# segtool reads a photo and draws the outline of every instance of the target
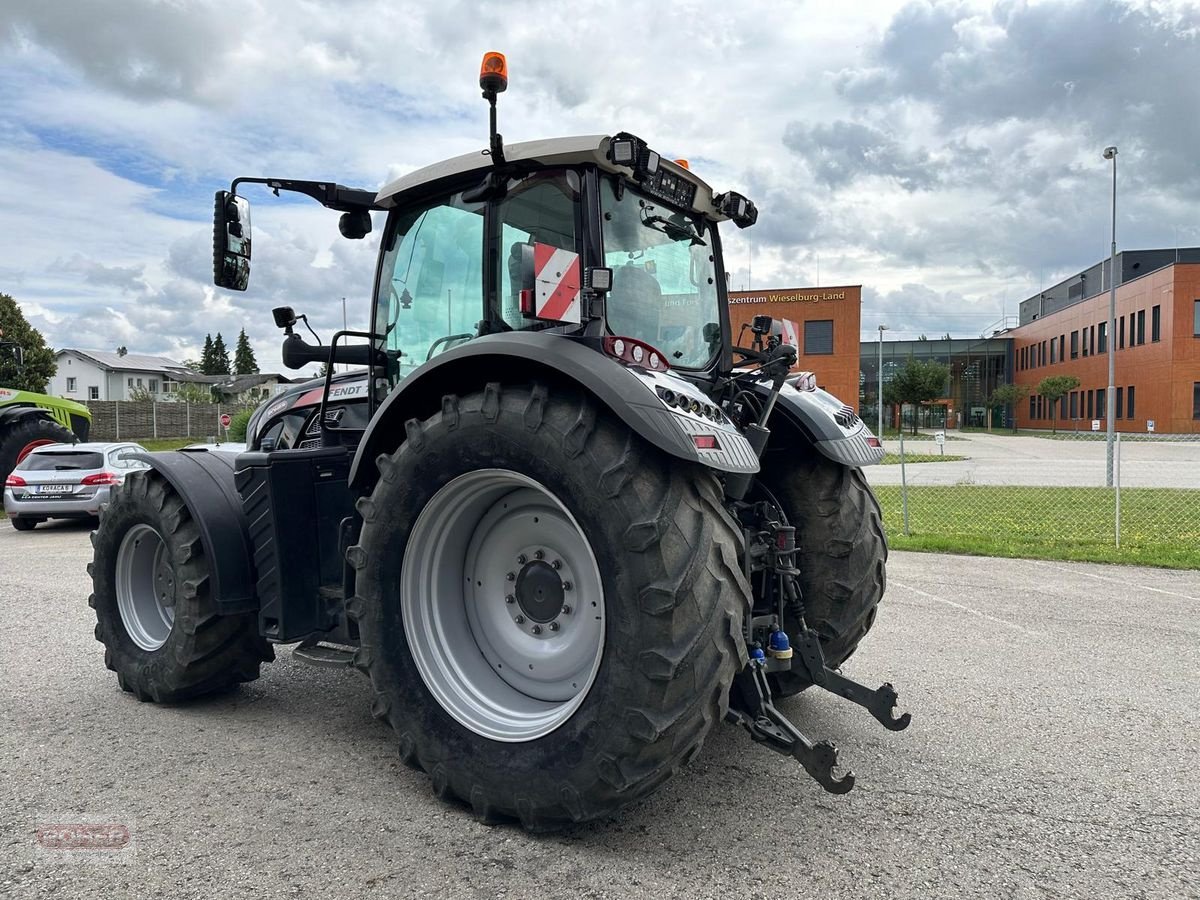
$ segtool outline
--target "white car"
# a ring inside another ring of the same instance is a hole
[[[150,468],[148,464],[133,456],[149,452],[136,442],[106,443],[54,444],[37,447],[21,460],[5,482],[3,499],[4,509],[16,530],[31,530],[40,522],[53,518],[85,518],[98,516],[101,506],[109,501],[111,491],[122,483],[129,473]]]

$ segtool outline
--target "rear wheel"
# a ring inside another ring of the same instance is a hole
[[[13,516],[11,520],[14,529],[18,531],[26,531],[33,530],[40,520],[31,518]]]
[[[221,615],[211,594],[210,567],[197,526],[181,497],[162,476],[152,472],[129,475],[102,516],[99,529],[93,533],[94,559],[89,568],[95,590],[88,602],[97,614],[96,638],[105,645],[105,665],[116,672],[121,688],[144,700],[176,702],[224,690],[258,677],[260,663],[274,659],[272,647],[258,636],[255,614]]]
[[[370,497],[359,503],[364,522],[360,542],[348,555],[358,569],[357,595],[347,606],[360,625],[359,666],[369,673],[376,693],[372,711],[395,728],[404,760],[429,772],[438,795],[468,802],[484,822],[518,818],[528,828],[540,830],[592,819],[648,794],[694,756],[712,725],[724,715],[731,678],[744,662],[739,629],[750,596],[737,561],[737,533],[723,510],[719,486],[710,471],[669,460],[579,395],[553,395],[541,386],[490,387],[476,394],[444,398],[441,412],[422,422],[411,420],[401,449],[379,460],[381,476]]]
[[[860,469],[836,463],[810,447],[805,453],[768,454],[761,479],[782,507],[791,525],[795,526],[801,586],[804,598],[806,623],[820,636],[824,658],[830,667],[837,667],[853,654],[871,627],[885,589],[887,549],[880,507]],[[800,673],[798,669],[771,675],[772,687],[778,696],[795,695],[811,685],[811,681]],[[792,640],[796,639],[795,623],[784,623]]]
[[[55,443],[75,443],[78,439],[71,431],[45,415],[28,415],[10,426],[0,425],[0,478],[6,479],[20,461],[37,447]]]

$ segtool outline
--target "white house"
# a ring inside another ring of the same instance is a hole
[[[48,393],[84,402],[91,400],[129,400],[133,392],[140,389],[153,395],[169,393],[180,378],[191,374],[182,364],[165,357],[127,353],[123,355],[109,351],[63,349],[56,353],[57,370],[49,384]]]

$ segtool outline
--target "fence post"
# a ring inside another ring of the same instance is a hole
[[[115,440],[120,441],[120,401],[116,401],[114,404],[115,416]]]
[[[152,399],[152,435],[156,440],[158,436],[157,431],[157,402]]]
[[[1115,497],[1115,546],[1120,549],[1121,541],[1121,487],[1120,474],[1121,442],[1120,433],[1115,434],[1115,475],[1114,479]]]
[[[904,442],[903,431],[903,421],[901,421],[901,427],[899,433],[900,462],[902,481],[902,498],[903,528],[905,536],[910,536],[906,475]]]
[[[186,437],[191,437],[190,418],[190,401],[185,401],[185,423]]]

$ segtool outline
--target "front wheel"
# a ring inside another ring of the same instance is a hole
[[[99,529],[93,533],[94,560],[88,567],[95,591],[88,600],[97,617],[95,636],[105,647],[104,664],[116,673],[120,687],[144,701],[175,702],[222,691],[258,678],[260,662],[274,659],[272,647],[258,636],[255,614],[221,615],[211,594],[211,570],[197,525],[182,498],[161,475],[151,472],[130,474],[102,515]]]
[[[708,732],[725,713],[729,684],[744,662],[740,624],[750,596],[737,561],[737,533],[721,506],[719,485],[709,471],[667,459],[581,395],[550,393],[544,386],[490,387],[475,394],[445,397],[440,414],[407,424],[407,439],[394,454],[379,459],[381,478],[360,508],[364,521],[360,542],[348,555],[358,569],[357,595],[347,607],[360,623],[360,660],[376,691],[373,711],[396,729],[403,759],[429,772],[438,795],[466,800],[484,822],[517,817],[525,827],[540,830],[595,818],[648,794],[694,756]]]
[[[78,439],[72,432],[46,415],[28,415],[12,425],[0,425],[0,479],[5,479],[28,454],[38,447],[56,443],[75,443]]]

